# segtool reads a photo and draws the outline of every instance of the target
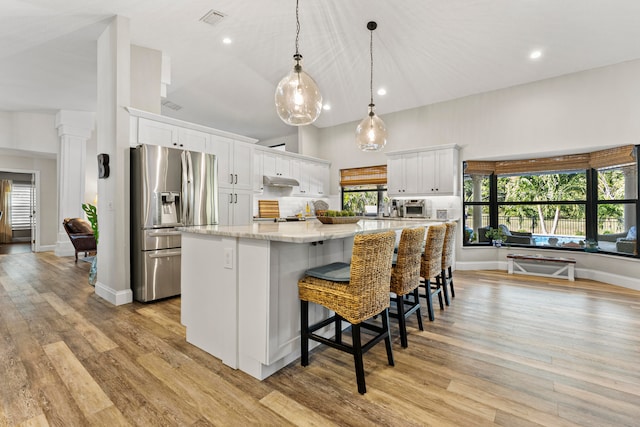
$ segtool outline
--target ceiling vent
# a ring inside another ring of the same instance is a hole
[[[166,107],[175,111],[182,109],[182,106],[181,106],[166,99],[162,101],[162,105]]]
[[[200,21],[204,22],[210,25],[215,25],[219,23],[219,22],[227,16],[223,13],[212,9],[206,14],[202,17],[201,16]]]

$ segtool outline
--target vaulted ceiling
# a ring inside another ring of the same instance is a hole
[[[379,23],[374,35],[374,90],[385,87],[387,95],[374,95],[377,112],[383,114],[640,58],[640,0],[300,0],[300,51],[304,57],[304,69],[315,79],[330,110],[323,112],[315,125],[322,128],[364,118],[369,100],[369,34],[365,24],[372,19]],[[162,114],[261,139],[292,134],[296,130],[281,122],[272,103],[277,82],[291,70],[295,36],[295,0],[2,0],[0,7],[0,111],[56,111],[60,109],[96,111],[96,40],[114,14],[130,18],[131,43],[159,50],[171,58],[172,79],[167,99],[183,108],[177,111],[164,107]],[[212,9],[221,12],[225,17],[212,26],[199,19]],[[533,49],[542,52],[539,59],[528,58]],[[231,39],[230,45],[221,42],[226,36]]]

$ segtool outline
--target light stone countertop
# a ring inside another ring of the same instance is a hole
[[[178,227],[177,230],[188,233],[267,240],[296,243],[305,243],[350,237],[360,233],[366,234],[391,230],[400,230],[404,228],[412,228],[422,225],[438,224],[442,221],[429,220],[417,221],[413,218],[411,221],[362,219],[356,223],[348,224],[322,224],[318,220],[312,219],[307,221],[289,222],[259,222],[242,226],[223,226],[217,225],[182,227]]]

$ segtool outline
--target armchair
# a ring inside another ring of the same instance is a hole
[[[606,234],[598,235],[598,242],[615,242],[615,251],[623,253],[636,254],[636,250],[637,232],[636,226],[631,226],[627,232],[620,233]]]
[[[75,251],[75,261],[77,264],[78,258],[78,252],[84,252],[85,258],[89,253],[93,253],[97,252],[97,246],[94,234],[90,224],[85,220],[78,218],[65,218],[63,222],[63,226],[70,239]]]

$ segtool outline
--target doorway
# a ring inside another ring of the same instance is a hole
[[[0,254],[11,254],[35,251],[37,236],[36,229],[37,225],[36,216],[36,173],[17,171],[0,171]]]

